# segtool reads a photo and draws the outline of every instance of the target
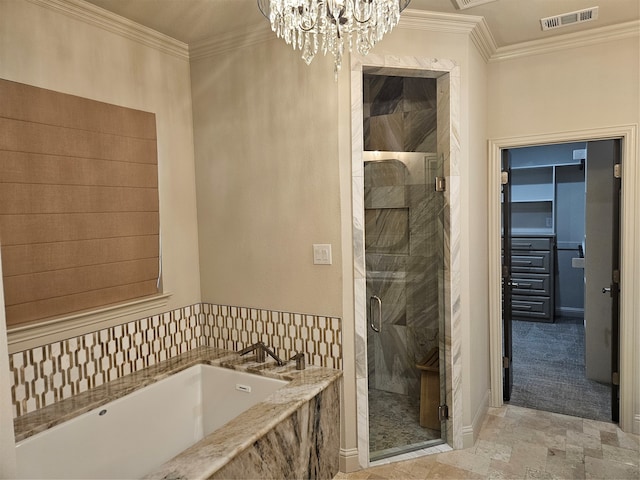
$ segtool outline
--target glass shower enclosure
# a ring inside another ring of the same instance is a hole
[[[437,180],[443,176],[443,161],[435,151],[435,87],[428,83],[434,80],[364,75],[365,125],[364,177],[365,253],[367,305],[367,352],[369,435],[369,460],[373,461],[442,443],[446,435],[444,430],[446,422],[441,421],[438,408],[444,404],[445,372],[440,367],[440,358],[444,358],[444,194],[436,189]]]

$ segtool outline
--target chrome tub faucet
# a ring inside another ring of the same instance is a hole
[[[255,351],[255,362],[262,363],[266,361],[266,356],[267,354],[273,358],[276,362],[278,366],[284,365],[284,361],[279,358],[274,351],[268,347],[261,341],[244,348],[237,353],[242,356]]]

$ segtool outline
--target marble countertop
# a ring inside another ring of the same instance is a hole
[[[91,390],[15,419],[14,423],[16,442],[27,438],[126,395],[194,365],[207,364],[285,380],[289,382],[264,400],[231,421],[222,428],[210,434],[144,478],[200,478],[209,476],[323,390],[342,376],[342,372],[334,369],[310,366],[303,370],[296,370],[294,361],[278,367],[270,358],[264,363],[256,363],[252,354],[241,357],[235,352],[208,347],[200,347],[118,379]]]

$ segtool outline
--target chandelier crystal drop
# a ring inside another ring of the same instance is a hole
[[[409,4],[410,0],[257,0],[258,6],[263,15],[269,19],[272,29],[278,37],[302,52],[302,58],[309,65],[319,50],[325,55],[328,51],[334,56],[336,74],[340,69],[345,49],[366,55],[377,42],[398,24],[400,13]]]

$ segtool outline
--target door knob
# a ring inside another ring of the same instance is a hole
[[[609,287],[603,287],[602,289],[602,293],[611,293],[611,288]]]

